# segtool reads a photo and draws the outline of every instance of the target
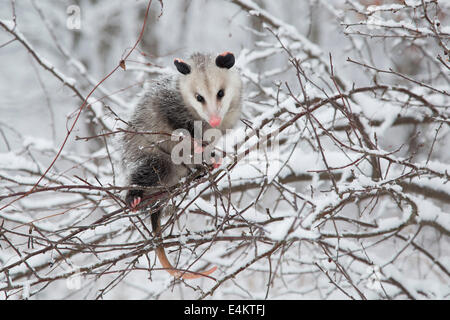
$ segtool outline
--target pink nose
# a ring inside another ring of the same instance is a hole
[[[221,118],[217,116],[211,116],[209,122],[209,123],[212,127],[216,127],[220,125],[221,121]]]

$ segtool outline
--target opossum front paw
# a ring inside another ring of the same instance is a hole
[[[194,146],[194,153],[199,154],[199,153],[203,153],[204,151],[204,147],[196,141],[194,140],[193,144]]]
[[[125,201],[127,205],[131,210],[132,212],[136,212],[137,211],[137,207],[140,203],[142,201],[143,195],[143,191],[141,190],[131,190],[127,193]]]
[[[216,159],[217,158],[212,157],[210,161],[211,161],[213,168],[215,169],[219,168],[222,164],[222,162],[223,158],[220,157]]]

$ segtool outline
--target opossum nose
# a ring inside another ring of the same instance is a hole
[[[212,127],[218,127],[220,124],[222,119],[219,117],[214,115],[210,117],[209,123],[211,126]]]

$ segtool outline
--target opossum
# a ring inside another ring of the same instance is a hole
[[[196,127],[200,126],[204,130],[214,128],[224,131],[233,127],[240,119],[242,100],[242,82],[239,72],[234,68],[235,58],[231,52],[225,52],[215,57],[209,54],[195,53],[188,60],[175,59],[174,64],[179,73],[173,76],[166,76],[159,78],[145,94],[135,109],[123,138],[123,165],[128,172],[127,176],[128,184],[146,187],[161,186],[173,186],[189,174],[192,165],[183,163],[175,164],[171,156],[174,148],[178,142],[171,139],[170,135],[176,129],[184,129],[190,137],[194,138]],[[156,250],[159,261],[168,272],[176,277],[189,278],[196,278],[211,274],[216,268],[211,269],[203,273],[183,272],[174,269],[167,258],[163,248],[159,246]],[[128,191],[125,198],[126,204],[135,212],[144,196],[152,195],[150,191],[135,188]],[[161,236],[160,223],[161,209],[151,214],[152,229],[156,235]],[[202,152],[203,146],[194,143],[194,152]]]

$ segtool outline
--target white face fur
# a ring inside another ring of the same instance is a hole
[[[242,83],[239,74],[234,68],[218,67],[211,57],[198,66],[192,61],[182,62],[189,66],[189,73],[180,75],[179,85],[183,100],[195,110],[200,117],[206,121],[213,127],[219,127],[226,117],[231,105],[239,104]]]

